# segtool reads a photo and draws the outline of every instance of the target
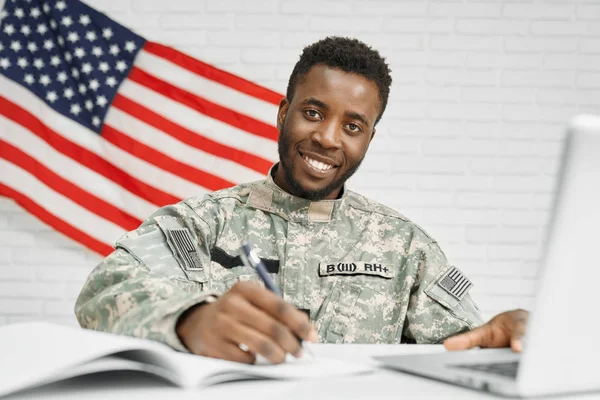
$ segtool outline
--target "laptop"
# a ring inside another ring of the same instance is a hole
[[[540,269],[535,303],[530,316],[522,353],[514,353],[509,349],[481,349],[425,355],[384,356],[375,358],[385,367],[506,396],[522,397],[600,391],[600,270],[600,116],[583,115],[572,119],[567,132],[560,171]]]

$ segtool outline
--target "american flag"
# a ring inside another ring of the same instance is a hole
[[[102,255],[110,253],[114,242],[123,232],[134,229],[158,207],[243,182],[262,179],[277,156],[276,142],[278,133],[274,123],[281,95],[166,46],[148,41],[80,1],[72,0],[7,0],[0,19],[0,195],[9,197],[50,226]]]

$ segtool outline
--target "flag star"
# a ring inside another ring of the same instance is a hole
[[[20,8],[16,8],[14,12],[14,15],[18,18],[20,19],[24,17],[25,15],[24,10]]]
[[[93,101],[92,101],[88,99],[87,101],[86,99],[85,106],[88,111],[92,111],[92,110],[94,107]]]
[[[51,61],[50,62],[52,66],[57,67],[59,64],[60,66],[61,61],[60,57],[56,55],[55,55],[51,57]]]
[[[93,70],[93,68],[90,63],[84,63],[82,66],[81,71],[84,73],[89,75]]]
[[[98,69],[104,73],[105,73],[110,69],[109,64],[108,62],[100,62],[99,65]]]
[[[45,35],[43,34],[47,33],[48,29],[46,25],[42,23],[37,26],[37,32],[42,35]]]
[[[67,81],[68,77],[67,73],[64,71],[60,71],[57,75],[57,79],[59,82],[63,84]]]
[[[50,25],[51,29],[56,30],[57,28],[57,24],[55,20],[51,19],[50,21]]]
[[[96,104],[100,106],[101,107],[105,107],[107,103],[107,100],[105,96],[101,95],[99,96],[98,96],[96,100]]]
[[[4,47],[1,41],[0,43],[0,52],[4,50]]]
[[[61,20],[61,24],[65,26],[66,27],[70,27],[73,23],[72,18],[69,16],[63,16]]]
[[[127,65],[124,61],[120,60],[116,63],[116,67],[114,67],[122,73],[127,69]]]
[[[38,69],[42,69],[45,65],[42,59],[40,58],[38,58],[34,60],[33,65]]]
[[[43,86],[48,86],[51,82],[51,80],[48,75],[41,75],[39,79],[40,84],[45,85]]]
[[[106,79],[106,84],[112,88],[117,84],[117,80],[113,77],[111,76]]]
[[[92,42],[97,39],[96,33],[92,31],[88,31],[85,36],[88,41]]]
[[[13,51],[16,52],[20,51],[22,48],[22,47],[19,41],[13,41],[10,46]]]
[[[23,25],[21,28],[21,33],[27,36],[31,33],[31,28],[27,25]]]
[[[80,105],[77,103],[73,103],[75,104],[71,104],[70,108],[70,112],[76,116],[82,111]]]
[[[58,99],[58,95],[53,91],[49,91],[46,96],[46,99],[50,102],[52,103]]]
[[[86,54],[84,49],[80,47],[79,47],[75,49],[75,56],[80,59],[84,57]]]
[[[67,62],[71,62],[72,58],[72,56],[70,52],[65,52],[64,55],[64,57]]]
[[[79,92],[83,95],[87,92],[87,88],[86,88],[85,84],[80,84],[79,87]]]
[[[30,12],[30,16],[36,19],[41,15],[41,13],[38,7],[33,7]]]
[[[60,0],[60,1],[57,2],[55,7],[60,11],[64,11],[66,8],[66,6],[65,1]]]
[[[25,69],[29,64],[29,63],[26,58],[22,57],[18,59],[17,64],[17,65],[23,69]]]
[[[4,28],[4,32],[8,35],[10,36],[11,35],[15,32],[14,26],[11,24],[7,24]]]
[[[67,98],[68,99],[72,98],[74,96],[74,92],[72,88],[68,87],[63,92],[63,96]]]
[[[38,48],[35,42],[29,42],[27,46],[28,50],[32,53],[35,53],[38,49]]]
[[[67,40],[73,43],[77,42],[79,39],[79,35],[76,33],[78,32],[69,32],[67,38]]]
[[[85,14],[81,15],[80,14],[79,23],[81,24],[85,26],[86,26],[91,23],[91,20],[89,16]]]
[[[32,74],[26,74],[24,77],[24,81],[28,84],[30,85],[34,83],[35,81],[35,80]]]
[[[0,20],[1,20],[8,16],[8,12],[4,9],[3,9],[1,10],[0,11]]]
[[[103,54],[102,48],[100,47],[93,47],[92,52],[92,54],[96,56],[97,57],[101,57]]]
[[[118,45],[114,44],[110,46],[109,53],[110,53],[115,56],[117,56],[118,55],[120,51]]]
[[[53,49],[54,48],[54,44],[52,40],[49,39],[44,41],[44,48],[49,51]]]
[[[43,10],[47,15],[50,11],[50,7],[47,2],[43,4]]]
[[[91,79],[89,83],[89,88],[95,91],[100,87],[99,81],[95,79]]]
[[[129,52],[132,52],[137,48],[134,42],[132,41],[127,41],[125,45],[125,49]]]
[[[64,45],[64,39],[61,35],[57,35],[57,41],[62,48]]]
[[[77,68],[73,67],[71,72],[72,78],[73,76],[76,80],[79,76],[79,70],[78,72]]]
[[[106,28],[101,32],[103,32],[102,35],[107,40],[112,38],[113,34],[112,29],[110,28]]]
[[[94,116],[92,119],[92,124],[97,127],[100,125],[100,121],[101,122],[99,117],[98,116]]]
[[[6,70],[7,69],[11,66],[10,60],[7,58],[3,58],[1,59],[0,60],[0,67],[1,67]]]

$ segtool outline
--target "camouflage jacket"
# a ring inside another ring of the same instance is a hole
[[[75,306],[76,315],[81,327],[159,340],[179,350],[185,351],[175,332],[176,319],[188,308],[227,291],[236,281],[258,281],[255,272],[243,265],[239,257],[241,241],[249,239],[281,288],[286,301],[308,311],[322,343],[436,343],[451,335],[472,329],[482,322],[477,307],[468,293],[471,283],[455,268],[449,265],[438,244],[416,225],[394,211],[347,189],[340,199],[313,202],[290,195],[279,188],[269,175],[265,180],[237,186],[161,208],[146,220],[137,230],[127,233],[116,242],[115,250],[92,271],[82,289]]]

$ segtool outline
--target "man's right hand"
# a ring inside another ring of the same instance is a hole
[[[302,353],[302,349],[295,335],[310,342],[316,342],[317,335],[305,314],[270,291],[253,282],[239,282],[215,302],[196,306],[187,311],[179,318],[176,331],[183,344],[193,353],[206,356],[247,363],[254,363],[257,354],[274,363],[284,362],[287,352],[299,358]],[[242,350],[240,345],[248,350]]]

